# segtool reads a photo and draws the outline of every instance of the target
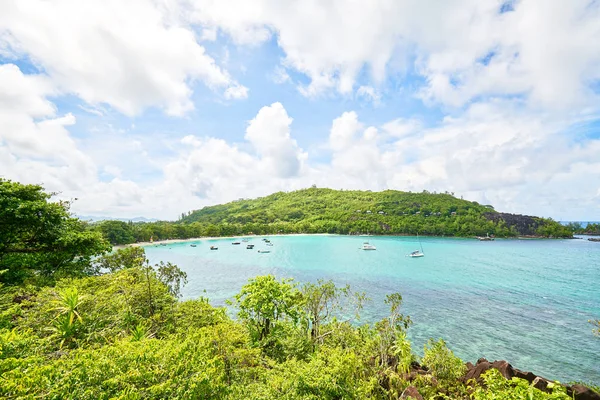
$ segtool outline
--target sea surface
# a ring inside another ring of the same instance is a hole
[[[600,385],[600,337],[594,337],[589,319],[600,319],[600,243],[583,240],[536,240],[500,239],[490,242],[480,242],[474,239],[361,236],[309,235],[305,236],[269,236],[274,245],[268,248],[258,236],[248,240],[257,247],[247,251],[245,241],[240,245],[232,245],[232,239],[199,240],[195,242],[147,246],[146,253],[151,262],[168,261],[176,264],[188,273],[188,283],[183,290],[183,299],[207,296],[213,305],[224,305],[251,277],[267,274],[294,278],[301,282],[329,279],[340,285],[350,284],[353,291],[365,291],[371,300],[362,311],[361,322],[371,323],[386,317],[387,307],[383,301],[387,294],[400,291],[404,300],[403,310],[414,322],[409,331],[415,353],[422,355],[423,346],[429,338],[443,338],[451,349],[464,360],[474,362],[481,357],[507,360],[515,367],[563,382],[576,380]],[[405,255],[422,246],[426,257],[410,258]],[[364,251],[359,249],[366,240],[375,245],[377,251]],[[260,254],[258,249],[269,249],[272,253]],[[220,250],[210,251],[211,244],[218,246]]]

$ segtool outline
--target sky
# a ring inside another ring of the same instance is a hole
[[[42,185],[61,199],[75,199],[71,210],[80,215],[176,219],[182,212],[229,201],[315,186],[345,189],[447,192],[509,212],[536,215],[562,220],[600,220],[600,1],[392,0],[3,0],[0,4],[0,178]]]

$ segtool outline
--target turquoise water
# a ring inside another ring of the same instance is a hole
[[[497,240],[493,242],[481,242],[471,239],[443,238],[421,238],[426,257],[413,259],[404,255],[420,247],[416,237],[376,237],[316,236],[271,236],[274,246],[268,247],[258,238],[249,239],[256,246],[254,250],[246,250],[245,242],[238,246],[231,245],[232,239],[196,241],[197,248],[185,243],[146,247],[147,256],[152,262],[169,261],[177,264],[188,273],[188,283],[183,292],[184,298],[208,297],[213,305],[221,305],[235,294],[248,279],[257,275],[272,273],[279,277],[293,277],[300,281],[314,281],[320,278],[331,279],[341,285],[350,284],[355,291],[365,291],[372,301],[366,305],[362,315],[362,322],[372,322],[383,318],[388,311],[382,300],[389,293],[400,292],[404,299],[404,311],[415,321],[409,332],[415,350],[420,353],[428,338],[443,338],[462,360],[475,362],[479,357],[508,360],[513,366],[561,381],[579,380],[600,384],[600,338],[594,337],[588,319],[600,318],[600,244],[583,240]],[[363,251],[359,249],[365,239],[377,246],[377,251]],[[258,254],[257,249],[271,249],[270,254]],[[209,251],[210,245],[219,245],[219,251]]]

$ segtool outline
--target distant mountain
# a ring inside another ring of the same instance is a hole
[[[489,234],[503,237],[528,236],[555,237],[572,237],[571,230],[550,219],[497,212],[491,205],[485,205],[457,198],[450,193],[431,193],[426,191],[417,193],[388,190],[380,192],[335,190],[331,189],[310,188],[292,192],[280,192],[258,199],[243,199],[225,204],[206,207],[194,211],[179,222],[190,224],[212,225],[210,235],[248,233],[327,233],[350,234],[415,234],[457,236],[481,236]]]
[[[151,218],[140,217],[130,218],[119,218],[111,217],[97,216],[75,215],[80,219],[84,221],[88,221],[95,222],[107,220],[115,220],[129,222],[129,221],[136,222],[155,222],[159,219]]]

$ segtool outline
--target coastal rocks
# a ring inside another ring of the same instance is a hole
[[[600,242],[600,238],[588,238],[588,241],[596,242]]]
[[[515,376],[515,369],[507,362],[503,360],[499,361],[490,362],[484,358],[480,358],[474,366],[472,363],[466,363],[467,371],[463,379],[465,382],[473,379],[480,383],[482,382],[481,375],[490,369],[493,368],[497,369],[506,379],[510,379]]]
[[[490,362],[484,358],[480,358],[474,366],[471,362],[466,363],[467,371],[463,379],[464,383],[470,380],[475,380],[479,384],[483,383],[481,376],[487,371],[492,368],[497,369],[505,379],[510,379],[514,377],[523,379],[529,382],[534,387],[545,392],[549,392],[553,391],[549,387],[550,381],[531,372],[526,372],[512,367],[511,364],[503,360]],[[600,395],[592,390],[582,385],[575,384],[571,386],[565,386],[567,390],[567,394],[577,400],[600,400]]]
[[[600,400],[600,394],[594,391],[589,388],[579,384],[575,384],[571,386],[567,386],[567,394],[577,400]]]
[[[408,386],[402,393],[400,397],[400,399],[408,399],[419,400],[423,400],[423,398],[416,388],[416,387],[412,386]]]

